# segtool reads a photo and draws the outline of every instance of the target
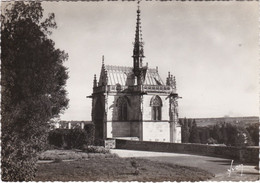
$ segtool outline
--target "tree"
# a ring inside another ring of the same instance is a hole
[[[43,9],[40,3],[32,2],[25,3],[23,2],[14,2],[6,7],[1,16],[2,28],[1,26],[2,50],[1,80],[2,90],[2,98],[1,102],[2,128],[2,149],[1,153],[2,157],[2,180],[7,181],[29,181],[33,179],[35,175],[36,169],[37,154],[42,151],[47,140],[47,133],[52,119],[58,117],[60,113],[66,109],[68,105],[67,93],[65,87],[68,76],[67,69],[62,65],[68,56],[65,52],[55,48],[54,43],[49,37],[51,28],[56,28],[56,24],[54,18],[54,14],[51,14],[43,21]]]
[[[184,120],[180,118],[179,119],[179,123],[182,127],[184,124]]]
[[[231,124],[232,123],[228,123],[226,124],[227,138],[227,143],[226,145],[230,146],[234,146],[235,144],[237,132],[236,126]]]
[[[214,139],[218,142],[216,143],[220,143],[221,136],[221,132],[219,124],[215,124],[213,127],[213,129],[212,133],[213,131],[212,135],[213,139]]]
[[[220,128],[221,134],[220,143],[227,144],[227,134],[226,125],[224,122],[221,126],[221,130]]]
[[[245,127],[236,124],[234,125],[230,124],[226,124],[227,130],[227,145],[234,146],[240,146],[238,147],[245,146],[249,146],[253,144],[252,141],[251,137]]]
[[[256,124],[251,124],[246,128],[251,137],[252,141],[253,141],[253,145],[258,146],[259,146],[259,123],[254,123]]]
[[[200,141],[202,144],[206,144],[208,141],[206,140],[208,140],[210,135],[209,134],[209,128],[207,127],[197,127],[199,132],[200,140]]]
[[[200,143],[200,139],[198,130],[197,125],[195,119],[193,119],[191,131],[190,136],[190,142],[193,143]]]
[[[190,133],[191,133],[193,123],[192,119],[187,119],[187,121]]]
[[[188,122],[186,118],[184,118],[184,120],[183,125],[181,129],[182,131],[181,136],[182,134],[182,143],[188,143],[189,141],[190,134],[189,129]]]
[[[238,125],[236,129],[237,133],[236,136],[235,144],[233,145],[238,146],[249,146],[253,144],[252,141],[251,137],[245,127],[243,126]]]

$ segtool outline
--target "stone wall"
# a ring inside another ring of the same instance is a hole
[[[131,136],[130,132],[131,134],[130,122],[107,122],[107,136],[108,138],[117,137],[129,137]]]
[[[136,122],[120,121],[115,121],[113,122],[111,121],[106,123],[107,129],[107,138],[122,137],[136,137],[140,138],[140,127],[141,123],[140,122]]]
[[[181,129],[179,126],[174,132],[172,128],[171,130],[170,123],[167,121],[155,121],[157,122],[151,121],[140,122],[128,121],[110,121],[106,122],[106,134],[107,138],[124,137],[136,137],[141,138],[142,135],[142,141],[151,141],[166,142],[170,142],[171,131],[172,129],[172,133],[176,133],[176,137],[177,135],[179,137],[176,142],[180,143],[181,141],[181,135],[180,133]]]
[[[136,137],[140,138],[141,123],[139,122],[131,122],[130,125],[131,129],[130,133],[130,137]]]
[[[201,144],[193,144],[173,143],[159,142],[139,141],[135,141],[116,139],[116,148],[119,149],[140,150],[147,151],[168,152],[181,153],[195,154],[200,155],[214,156],[219,157],[228,158],[241,161],[242,162],[258,164],[259,162],[259,147],[255,146],[247,147],[235,147],[217,146],[213,146]]]

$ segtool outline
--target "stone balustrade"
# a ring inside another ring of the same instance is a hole
[[[176,89],[172,89],[170,86],[164,85],[152,85],[136,86],[138,85],[132,86],[119,86],[121,87],[114,85],[109,85],[105,86],[99,86],[94,88],[94,93],[111,92],[122,92],[126,90],[128,90],[130,92],[136,92],[140,91],[147,92],[154,92],[161,93],[159,92],[166,93],[176,93]]]

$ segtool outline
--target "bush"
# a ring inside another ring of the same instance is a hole
[[[37,168],[36,169],[37,155],[36,157],[34,146],[35,142],[31,144],[31,141],[24,142],[23,138],[18,144],[18,140],[11,134],[10,135],[2,134],[2,141],[3,139],[2,148],[4,145],[4,150],[2,149],[1,155],[2,157],[1,162],[2,180],[5,181],[11,181],[9,180],[18,181],[29,181],[33,179],[35,177]],[[8,143],[5,142],[10,142]]]
[[[106,147],[100,146],[86,146],[82,149],[86,152],[89,153],[100,153],[105,154],[110,153],[109,149],[104,148]]]
[[[92,139],[93,139],[92,134],[87,134],[87,132],[86,130],[78,129],[54,129],[56,130],[52,130],[49,134],[48,140],[50,145],[53,145],[57,147],[69,149],[74,148],[82,149],[83,145],[92,145],[93,141]]]
[[[70,129],[65,131],[67,131],[67,132],[64,137],[65,145],[65,147],[70,149],[73,148],[82,148],[84,144],[87,144],[87,134],[85,130],[79,129]]]
[[[49,132],[48,140],[51,147],[52,145],[58,147],[63,147],[64,143],[64,137],[63,137],[65,133],[63,129],[56,129]]]
[[[85,132],[86,130],[87,136],[87,145],[92,145],[94,144],[95,136],[95,125],[93,124],[86,124],[84,127]]]

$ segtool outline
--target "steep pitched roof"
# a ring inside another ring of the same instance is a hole
[[[134,77],[133,68],[131,67],[118,66],[104,65],[104,71],[102,72],[106,71],[107,77],[108,78],[107,83],[109,85],[113,85],[120,84],[121,86],[125,86],[134,85]],[[154,69],[148,68],[146,74],[145,78],[144,85],[164,85],[164,83],[161,78],[157,70],[158,69]]]

